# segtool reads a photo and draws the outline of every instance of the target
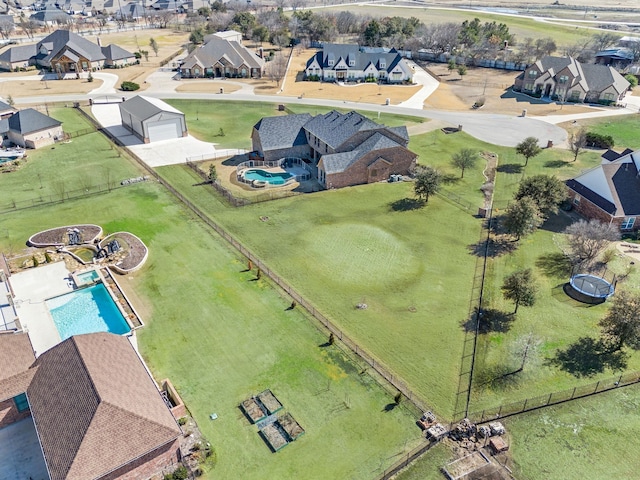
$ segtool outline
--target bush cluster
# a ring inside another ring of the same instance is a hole
[[[588,132],[586,135],[586,142],[587,146],[597,148],[612,148],[615,144],[612,136],[608,135],[604,135],[592,132]]]
[[[140,87],[138,83],[127,81],[123,81],[120,88],[124,91],[134,91],[139,89]]]

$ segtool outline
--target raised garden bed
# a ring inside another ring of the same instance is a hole
[[[241,408],[245,414],[250,420],[254,424],[267,417],[267,414],[264,408],[259,401],[255,397],[251,397],[241,403]]]
[[[77,229],[79,232],[79,238],[81,243],[87,243],[92,244],[102,233],[102,227],[95,225],[88,224],[84,225],[74,225],[59,227],[39,232],[30,237],[28,241],[28,245],[40,248],[51,246],[65,246],[69,245],[69,240],[68,231]]]
[[[259,393],[257,397],[260,402],[266,409],[269,415],[273,414],[277,412],[283,408],[282,404],[278,400],[269,389]]]

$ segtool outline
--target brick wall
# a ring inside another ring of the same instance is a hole
[[[18,412],[18,411],[12,398],[7,400],[0,402],[0,429],[30,416],[31,414],[30,409],[23,412]]]
[[[580,197],[580,201],[576,204],[574,200],[579,194],[568,188],[568,193],[569,199],[576,212],[587,219],[595,219],[608,224],[611,220],[612,217],[594,204],[583,197]],[[621,220],[623,219],[619,219],[620,221],[616,222],[619,226]]]
[[[161,447],[143,456],[127,465],[104,476],[99,478],[99,480],[146,480],[156,476],[171,472],[179,466],[179,439],[176,440]]]
[[[402,147],[395,147],[371,152],[362,157],[344,172],[333,174],[327,174],[325,184],[327,188],[339,188],[361,184],[371,183],[387,179],[391,173],[398,174],[407,175],[411,169],[415,165],[416,155],[412,152]],[[385,163],[378,161],[377,163],[380,167],[374,176],[372,169],[368,168],[379,158],[383,158],[391,164],[387,167],[381,167]]]

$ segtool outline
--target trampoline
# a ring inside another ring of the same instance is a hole
[[[572,276],[569,283],[572,290],[578,294],[577,299],[589,303],[599,303],[603,302],[609,297],[613,295],[615,290],[614,282],[610,282],[603,278],[592,274],[578,274]]]

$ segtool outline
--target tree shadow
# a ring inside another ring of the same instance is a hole
[[[551,160],[544,163],[544,167],[547,168],[559,168],[570,165],[571,162],[566,161],[562,160]]]
[[[524,165],[520,164],[502,164],[504,165],[499,165],[496,170],[497,172],[509,174],[517,174],[522,173],[523,168],[524,170]]]
[[[460,176],[449,173],[448,174],[444,174],[441,178],[441,182],[444,184],[453,184],[457,183],[461,180]]]
[[[517,249],[518,244],[511,239],[511,237],[505,235],[491,236],[488,240],[480,241],[474,244],[469,245],[468,249],[472,255],[482,257],[486,255],[490,258],[495,258],[512,252]]]
[[[613,350],[606,345],[602,340],[598,340],[588,337],[582,337],[568,347],[564,350],[558,350],[554,358],[549,359],[548,363],[576,377],[590,377],[603,372],[607,368],[616,371],[620,371],[626,368],[628,355],[621,350]]]
[[[574,220],[570,216],[563,212],[558,212],[560,213],[550,215],[544,222],[540,227],[540,229],[551,232],[556,233],[563,233],[566,229]]]
[[[536,266],[541,269],[545,276],[549,277],[564,278],[568,278],[571,272],[571,267],[572,267],[570,259],[562,253],[551,253],[542,255],[535,262]]]
[[[478,332],[481,334],[485,334],[495,332],[505,333],[509,331],[516,317],[512,313],[508,313],[494,309],[483,309],[478,324]],[[470,318],[462,323],[462,326],[466,332],[474,332],[476,328],[476,316],[478,309],[476,308]]]
[[[390,403],[386,405],[385,406],[382,411],[385,412],[390,412],[394,410],[398,405],[399,404],[394,403]]]
[[[474,377],[474,386],[478,389],[504,390],[517,385],[520,379],[522,370],[520,369],[516,369],[507,365],[499,364],[480,369],[476,373]]]
[[[409,211],[416,210],[421,208],[425,205],[424,201],[420,199],[410,198],[407,197],[390,203],[390,208],[394,211]]]

